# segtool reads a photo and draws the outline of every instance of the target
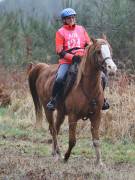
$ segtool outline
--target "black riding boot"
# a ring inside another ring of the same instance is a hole
[[[56,107],[57,102],[59,98],[59,96],[63,87],[63,82],[61,81],[55,81],[52,92],[52,97],[48,103],[47,105],[47,109],[51,111],[54,111]]]
[[[102,77],[101,75],[102,80],[102,84],[103,90],[103,92],[105,88],[107,83],[107,78],[105,74],[105,73],[102,72]],[[106,110],[110,108],[109,102],[108,102],[106,98],[104,98],[104,102],[102,108],[102,110]]]

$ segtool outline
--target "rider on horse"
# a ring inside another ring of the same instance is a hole
[[[65,8],[61,13],[61,17],[63,24],[63,25],[56,33],[56,40],[55,38],[56,46],[56,52],[59,56],[60,58],[59,62],[59,66],[55,81],[53,87],[52,93],[52,97],[50,101],[48,102],[47,106],[48,110],[53,110],[56,108],[56,104],[58,97],[61,93],[61,91],[63,88],[65,79],[69,68],[72,63],[78,63],[81,61],[81,57],[85,55],[85,47],[88,45],[92,45],[92,42],[86,31],[84,27],[76,24],[76,14],[75,10],[70,8]],[[107,103],[105,99],[104,104],[102,109],[108,109],[109,107],[108,101]],[[102,79],[105,80],[104,75]]]

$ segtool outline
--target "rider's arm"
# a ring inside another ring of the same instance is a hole
[[[64,43],[64,39],[62,35],[58,32],[56,32],[55,45],[56,43],[56,53],[61,57],[59,58],[63,58],[67,60],[72,60],[72,59],[74,55],[66,52],[65,50],[64,52],[64,46],[63,48]]]

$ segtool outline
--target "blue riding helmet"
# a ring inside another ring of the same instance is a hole
[[[70,8],[67,8],[63,10],[62,9],[61,16],[62,19],[69,16],[76,15],[76,13],[74,9]]]

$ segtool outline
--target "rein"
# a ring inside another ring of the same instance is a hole
[[[84,49],[79,47],[75,47],[73,48],[72,48],[66,51],[66,53],[71,53],[73,50]]]

